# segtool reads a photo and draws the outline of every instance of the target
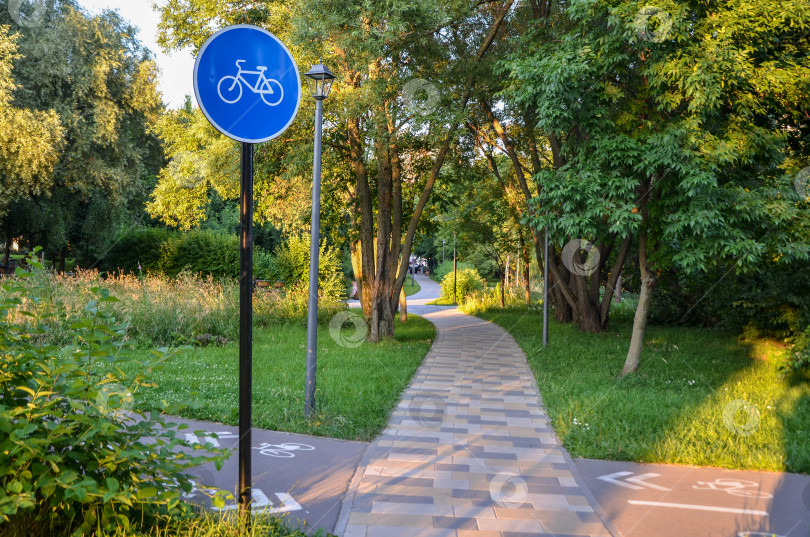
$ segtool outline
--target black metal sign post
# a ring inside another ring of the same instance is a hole
[[[223,28],[207,39],[198,52],[194,67],[194,91],[202,113],[218,131],[241,144],[240,210],[239,341],[239,381],[238,502],[239,514],[245,525],[242,534],[251,532],[250,506],[252,498],[252,433],[252,337],[253,253],[253,145],[269,141],[281,135],[292,123],[298,111],[301,93],[300,74],[291,52],[275,35],[260,27],[243,23]],[[241,75],[257,65],[261,78],[272,81],[274,86],[255,87]]]
[[[239,384],[239,433],[238,474],[239,512],[249,527],[250,521],[250,504],[252,497],[251,441],[252,419],[252,304],[253,282],[253,227],[252,223],[253,183],[253,144],[241,142],[240,215],[240,301]]]

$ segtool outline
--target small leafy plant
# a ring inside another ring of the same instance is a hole
[[[175,434],[176,425],[165,420],[158,409],[146,414],[133,410],[140,389],[149,385],[145,379],[153,369],[161,367],[177,351],[155,350],[149,364],[135,363],[138,374],[125,374],[122,365],[135,361],[130,349],[122,343],[127,327],[118,324],[102,305],[117,302],[106,290],[95,286],[81,318],[68,327],[72,342],[61,346],[49,344],[47,334],[56,314],[54,306],[36,292],[39,286],[31,284],[43,271],[35,252],[25,262],[29,270],[20,269],[0,289],[0,535],[78,535],[129,527],[133,522],[161,516],[181,516],[191,512],[191,507],[182,501],[182,493],[191,491],[192,483],[184,470],[214,459],[221,466],[223,451],[211,456],[195,456],[187,450],[176,450],[183,443]]]
[[[455,281],[455,294],[457,302],[461,302],[469,295],[474,292],[484,289],[485,283],[475,268],[465,268],[457,270]],[[442,296],[450,298],[454,297],[454,272],[449,272],[441,281]]]

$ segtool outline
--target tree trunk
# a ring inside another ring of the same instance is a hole
[[[392,298],[391,265],[397,262],[391,256],[392,211],[393,183],[391,174],[389,145],[386,137],[377,140],[376,152],[378,165],[377,182],[377,230],[376,253],[376,271],[373,290],[373,301],[372,320],[370,328],[369,341],[376,342],[382,339],[392,337],[394,332],[394,308]]]
[[[400,289],[399,301],[400,321],[404,323],[407,321],[407,302],[404,287]]]
[[[530,305],[531,301],[531,293],[530,270],[530,254],[528,249],[526,246],[522,232],[520,235],[520,241],[523,259],[524,269],[524,285],[526,306]]]
[[[655,276],[650,269],[647,250],[648,244],[649,212],[650,190],[651,180],[642,181],[641,190],[641,196],[640,211],[642,218],[639,237],[639,265],[641,280],[641,286],[638,304],[634,319],[631,341],[626,360],[620,375],[622,377],[637,371],[639,367],[648,315],[652,296],[652,292],[656,282]]]
[[[638,305],[635,315],[630,346],[627,355],[620,377],[623,377],[629,374],[637,371],[640,361],[642,350],[649,309],[651,303],[652,293],[655,283],[655,278],[649,273],[642,277],[642,281]]]
[[[358,243],[352,242],[350,245],[350,255],[353,273],[357,288],[357,293],[355,298],[360,301],[362,306],[363,301],[362,296],[362,267],[361,250],[362,246]]]
[[[616,285],[614,289],[614,297],[613,297],[615,302],[620,303],[622,299],[621,294],[621,275],[619,275],[617,281]]]
[[[64,245],[61,249],[59,256],[59,260],[58,271],[59,274],[65,274],[66,254],[67,249]]]
[[[8,267],[10,258],[10,251],[12,238],[11,233],[7,231],[6,233],[6,237],[4,251],[3,260],[2,264],[4,267]]]

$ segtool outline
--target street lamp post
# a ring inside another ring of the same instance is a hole
[[[312,200],[311,233],[307,335],[306,378],[305,393],[305,416],[309,419],[315,407],[316,378],[317,362],[317,333],[319,242],[320,210],[322,131],[323,102],[328,96],[335,77],[324,64],[320,63],[311,68],[306,74],[311,95],[316,100]]]
[[[442,239],[443,248],[442,253],[442,264],[444,264],[445,260],[445,247],[446,239]]]
[[[457,304],[457,261],[456,236],[456,232],[454,232],[453,255],[453,260],[454,266],[453,264],[454,280],[454,304]]]
[[[544,253],[543,297],[543,318],[542,343],[544,347],[548,347],[548,298],[549,294],[548,281],[549,274],[548,269],[549,239],[548,230],[548,223],[545,228]]]

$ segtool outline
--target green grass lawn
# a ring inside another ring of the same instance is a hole
[[[628,348],[632,324],[632,303],[621,305],[625,311],[613,316],[611,329],[601,334],[582,333],[570,325],[550,323],[549,348],[541,347],[542,313],[525,309],[491,310],[482,316],[509,330],[526,353],[555,431],[574,457],[672,463],[746,469],[779,470],[810,473],[810,377],[779,378],[774,365],[787,349],[776,343],[762,340],[748,341],[724,332],[680,327],[648,327],[639,373],[618,379]]]
[[[435,326],[420,317],[409,315],[407,323],[396,322],[395,339],[377,344],[363,343],[354,349],[340,345],[331,337],[328,325],[318,327],[317,414],[309,421],[304,418],[303,400],[305,383],[306,329],[305,325],[278,325],[254,329],[253,372],[253,424],[260,428],[349,439],[370,440],[382,431],[403,390],[422,361],[435,337]],[[233,343],[223,347],[193,348],[150,377],[159,387],[144,389],[141,406],[145,410],[153,409],[161,399],[171,403],[192,403],[180,415],[187,418],[215,421],[234,425],[238,423],[238,345]],[[342,335],[349,338],[356,333],[352,323],[344,323]]]
[[[421,288],[418,282],[414,280],[411,284],[411,277],[406,277],[403,287],[406,297],[415,294],[419,292]]]

